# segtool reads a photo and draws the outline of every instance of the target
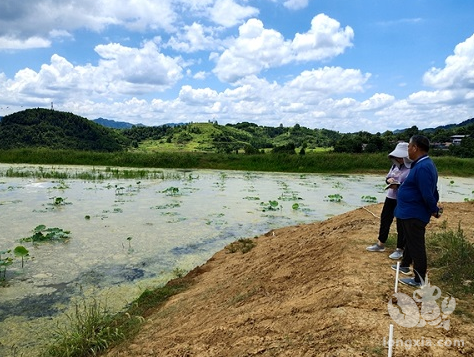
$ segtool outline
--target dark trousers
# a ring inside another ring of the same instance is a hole
[[[425,231],[426,223],[423,222],[417,219],[397,219],[400,221],[401,227],[405,235],[406,241],[406,245],[401,264],[402,267],[409,267],[413,262],[413,269],[415,273],[415,281],[420,282],[421,279],[425,280],[427,269],[427,260],[425,240]]]
[[[378,240],[383,243],[387,241],[391,225],[394,219],[394,211],[397,204],[397,200],[386,197],[382,210],[381,214],[379,231]],[[397,231],[397,248],[404,249],[405,247],[405,237],[402,230],[398,219],[396,219]]]

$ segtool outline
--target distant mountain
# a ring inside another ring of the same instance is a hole
[[[472,118],[467,120],[466,120],[458,124],[450,124],[442,126],[439,126],[435,128],[427,128],[422,131],[429,132],[433,132],[439,129],[452,130],[450,129],[458,128],[472,124],[474,124],[474,118]]]
[[[93,119],[92,121],[106,127],[117,129],[129,129],[133,127],[146,127],[146,125],[139,123],[141,124],[132,124],[127,122],[117,121],[100,117],[101,118]],[[185,125],[185,123],[165,123],[167,124],[158,125],[161,126],[175,127],[178,126]]]
[[[4,116],[0,122],[0,149],[11,149],[31,147],[58,149],[64,149],[113,152],[122,150],[128,146],[130,141],[122,135],[110,128],[107,128],[84,118],[71,113],[47,109],[36,108],[38,109],[29,109]]]
[[[142,127],[146,125],[140,124],[130,124],[132,123],[118,121],[107,119],[101,117],[93,120],[92,121],[103,126],[111,128],[120,129],[128,129],[133,127],[134,126]]]

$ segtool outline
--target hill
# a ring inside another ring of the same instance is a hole
[[[120,134],[113,130],[92,122],[85,118],[70,113],[39,108],[37,109],[29,109],[12,114],[4,117],[0,123],[0,149],[7,149],[33,147],[45,147],[55,149],[67,149],[101,151],[119,151],[128,145],[128,140]]]
[[[98,118],[93,120],[92,121],[103,126],[111,128],[120,129],[126,129],[131,128],[134,126],[145,126],[142,124],[133,124],[126,122],[118,121],[102,118]]]
[[[371,153],[390,152],[397,141],[407,141],[413,134],[424,134],[434,143],[439,150],[443,150],[453,156],[466,157],[474,157],[474,139],[469,138],[463,139],[461,145],[449,147],[445,143],[450,143],[452,134],[474,135],[474,118],[457,125],[434,129],[419,130],[416,126],[397,133],[388,131],[383,133],[372,134],[367,132],[360,132],[345,134],[325,129],[310,129],[296,124],[291,127],[280,126],[276,127],[261,126],[248,122],[220,125],[216,122],[177,124],[167,124],[159,126],[134,125],[102,118],[91,120],[69,113],[45,109],[28,109],[4,117],[0,124],[0,149],[34,148],[39,147],[55,149],[67,149],[97,151],[115,151],[125,149],[132,151],[152,152],[156,151],[234,153],[259,154],[270,151],[278,153],[291,154],[325,150],[332,150],[336,152],[361,153]]]
[[[254,239],[256,246],[248,253],[237,252],[232,254],[226,249],[217,253],[206,263],[190,272],[186,278],[193,283],[189,289],[171,298],[166,304],[151,311],[140,333],[133,339],[109,351],[107,357],[169,356],[220,357],[255,356],[386,356],[389,326],[394,324],[394,339],[406,341],[404,346],[396,345],[393,356],[474,356],[474,330],[471,297],[464,300],[456,297],[456,311],[450,314],[450,331],[428,324],[422,327],[402,327],[393,321],[388,312],[388,303],[393,297],[395,272],[389,267],[394,262],[387,258],[389,253],[369,253],[364,249],[376,240],[382,203],[355,210],[317,223],[278,229]],[[472,241],[474,204],[466,203],[444,203],[445,215],[442,221],[433,219],[427,228],[428,233],[457,228],[459,223]],[[436,341],[463,341],[464,346],[437,346]],[[411,297],[415,289],[400,285],[398,291]],[[442,296],[436,303],[440,305],[447,292],[443,288]],[[430,284],[438,285],[436,280]],[[428,340],[434,344],[427,345]]]

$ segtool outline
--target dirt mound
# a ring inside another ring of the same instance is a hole
[[[369,253],[364,250],[366,246],[376,241],[382,204],[377,204],[312,224],[283,228],[268,233],[255,239],[256,245],[249,253],[230,253],[225,249],[217,253],[205,264],[192,272],[194,283],[188,290],[175,296],[161,308],[154,312],[135,339],[110,351],[108,357],[153,356],[326,356],[386,356],[389,326],[394,324],[394,338],[413,341],[411,348],[396,345],[393,356],[459,356],[474,355],[472,339],[474,332],[472,321],[462,314],[450,314],[451,326],[450,331],[432,326],[405,328],[395,324],[388,312],[387,305],[393,294],[395,272],[389,268],[394,262],[387,258],[389,253]],[[467,237],[472,238],[474,230],[473,214],[474,205],[469,203],[445,203],[445,214],[441,220],[433,220],[427,228],[428,233],[445,227],[456,229],[460,223]],[[455,340],[464,341],[462,347],[429,346],[426,341]],[[413,289],[399,285],[399,291],[412,296]]]

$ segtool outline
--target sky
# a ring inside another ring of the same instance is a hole
[[[76,114],[91,119],[102,118],[152,126],[169,123],[216,122],[222,125],[249,122],[270,127],[299,125],[314,129],[327,129],[345,133],[364,131],[375,133],[407,128],[415,125],[420,129],[460,123],[474,117],[474,0],[101,0],[0,0],[0,117],[29,108],[51,108]]]

